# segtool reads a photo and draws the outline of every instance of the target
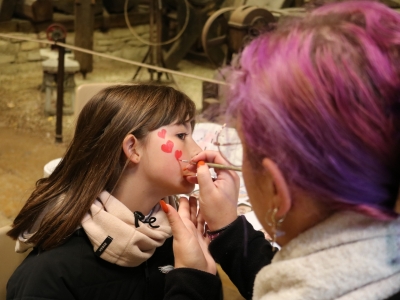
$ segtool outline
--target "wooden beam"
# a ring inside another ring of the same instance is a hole
[[[75,46],[83,48],[90,50],[93,50],[93,44],[94,22],[94,4],[91,2],[94,0],[75,0]],[[93,55],[75,51],[74,55],[76,60],[80,63],[80,70],[85,78],[87,72],[92,72],[93,68]]]

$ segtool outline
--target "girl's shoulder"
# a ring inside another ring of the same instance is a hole
[[[51,299],[59,299],[60,293],[64,295],[63,299],[74,299],[73,294],[69,287],[79,285],[79,275],[84,267],[83,261],[88,247],[86,241],[79,236],[73,235],[62,245],[56,248],[46,251],[40,251],[35,247],[18,267],[9,279],[7,286],[7,299],[22,299],[32,297]]]
[[[76,232],[71,236],[61,245],[55,248],[49,250],[43,251],[35,247],[17,269],[16,273],[20,272],[24,274],[37,273],[58,275],[56,273],[65,274],[66,270],[74,268],[75,270],[79,271],[79,266],[82,266],[83,259],[93,257],[93,251],[86,235],[78,234]]]

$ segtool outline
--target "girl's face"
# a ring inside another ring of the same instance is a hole
[[[179,159],[188,160],[193,156],[202,150],[193,139],[191,126],[188,121],[184,124],[171,124],[157,129],[149,133],[146,139],[144,155],[143,160],[144,164],[139,164],[146,169],[142,169],[150,181],[154,183],[155,188],[159,188],[165,195],[184,194],[190,193],[194,188],[194,184],[188,182],[185,178],[185,170],[187,163],[181,163]]]

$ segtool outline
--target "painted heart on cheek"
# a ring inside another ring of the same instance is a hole
[[[158,135],[159,137],[164,139],[166,134],[166,130],[164,129],[162,129],[162,130],[158,132]]]
[[[172,141],[168,140],[166,143],[166,144],[161,145],[161,149],[162,151],[167,153],[171,153],[173,148],[174,144]]]
[[[175,152],[175,156],[178,161],[179,159],[182,155],[182,151],[180,150],[176,150]]]

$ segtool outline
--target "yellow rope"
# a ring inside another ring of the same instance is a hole
[[[70,49],[102,57],[122,62],[140,67],[142,67],[160,72],[168,73],[171,74],[190,78],[198,80],[205,82],[208,82],[221,85],[229,85],[225,82],[199,76],[181,72],[148,64],[129,60],[106,54],[101,53],[86,49],[74,46],[60,42],[41,40],[25,37],[9,35],[10,34],[4,34],[0,33],[0,37],[5,38],[21,40],[35,42],[44,44],[61,46]]]

